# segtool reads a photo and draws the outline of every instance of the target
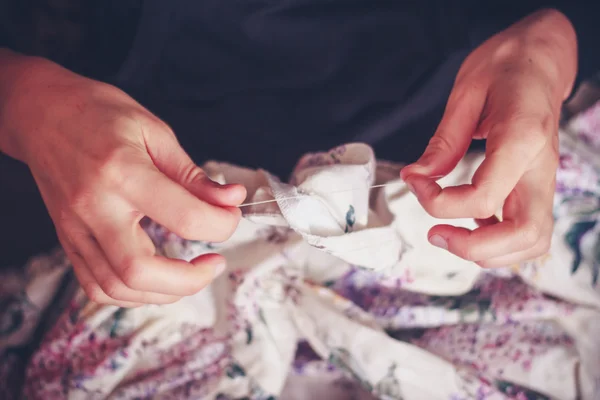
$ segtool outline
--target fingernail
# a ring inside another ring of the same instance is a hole
[[[441,236],[436,234],[434,234],[429,238],[429,242],[433,245],[442,249],[446,250],[448,249],[448,245],[446,240]]]
[[[218,182],[214,180],[213,180],[207,176],[205,179],[207,184],[208,183],[211,186],[218,188],[222,187],[223,185]]]
[[[226,263],[223,262],[215,266],[214,275],[214,277],[218,277],[219,276],[225,271],[226,267]]]
[[[209,183],[213,188],[220,189],[228,189],[235,186],[239,186],[237,184],[233,183],[227,183],[221,184],[220,182],[209,179],[208,178]]]

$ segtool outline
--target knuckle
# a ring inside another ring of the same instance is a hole
[[[89,237],[87,234],[78,230],[72,228],[70,229],[65,229],[63,234],[63,238],[66,242],[65,244],[68,251],[70,257],[76,257],[80,259],[83,258],[78,249]]]
[[[497,198],[492,191],[484,187],[479,194],[475,199],[474,206],[474,212],[475,218],[481,219],[485,219],[494,216],[497,211],[501,208],[502,202],[498,201]]]
[[[177,140],[177,138],[174,132],[173,128],[164,121],[160,120],[159,120],[155,122],[158,124],[157,125],[161,128],[158,130],[162,132],[167,136],[172,139]]]
[[[132,309],[140,307],[141,306],[135,303],[125,302],[115,302],[115,304],[114,305],[120,308]]]
[[[118,113],[113,114],[102,123],[99,126],[98,131],[105,131],[113,132],[118,135],[114,137],[123,137],[127,136],[131,137],[136,134],[141,134],[143,131],[142,126],[143,128],[142,122],[144,121],[144,117],[147,113],[141,108],[134,106],[126,106],[128,107],[121,108]]]
[[[84,285],[83,285],[82,289],[88,298],[93,302],[98,303],[102,303],[106,300],[106,296],[102,289],[95,283],[89,283]]]
[[[60,211],[60,217],[63,222],[72,217],[72,212],[81,213],[87,214],[93,206],[94,196],[93,192],[89,186],[83,185],[75,188],[68,196],[66,202],[66,208]]]
[[[506,267],[507,265],[502,264],[496,261],[492,261],[486,260],[484,261],[478,261],[475,263],[481,267],[481,268],[486,269],[492,269],[497,268]]]
[[[186,212],[181,212],[177,219],[176,223],[177,229],[176,234],[181,237],[185,239],[192,240],[201,240],[204,238],[198,235],[199,231],[197,221],[201,221],[205,220],[203,215],[197,216],[193,215],[196,213]]]
[[[136,290],[139,288],[141,278],[143,271],[143,265],[138,258],[131,258],[126,260],[121,264],[120,273],[119,275],[125,285],[126,286],[131,289]]]
[[[549,160],[551,167],[552,171],[555,172],[559,166],[560,156],[560,152],[558,136],[554,137],[553,137],[551,141],[551,145],[548,151]]]
[[[468,102],[474,93],[484,90],[485,86],[481,81],[477,79],[473,79],[473,75],[465,72],[469,72],[461,69],[461,70],[457,75],[454,86],[451,93],[451,98],[449,102],[451,101],[455,103],[463,103]]]
[[[428,146],[428,150],[433,151],[438,154],[452,151],[454,146],[452,144],[444,135],[434,135],[430,140]]]
[[[181,168],[180,176],[177,180],[181,182],[186,182],[190,184],[192,183],[199,182],[206,176],[203,170],[191,162],[190,164],[185,166],[186,167]]]
[[[535,124],[531,124],[524,129],[525,133],[525,139],[523,143],[523,147],[526,148],[530,147],[539,151],[547,144],[548,139],[547,134],[540,125]]]
[[[468,241],[465,241],[464,245],[460,247],[459,247],[455,250],[455,254],[459,257],[465,260],[474,262],[480,260],[477,260],[475,252],[474,247],[469,244]]]
[[[99,190],[114,189],[122,189],[128,186],[131,180],[131,168],[123,168],[128,159],[131,160],[131,151],[120,148],[108,150],[106,154],[96,156],[93,167],[88,169],[85,174],[85,179],[77,185],[75,185],[67,197],[67,201],[70,208],[83,212],[88,212],[93,206]],[[127,159],[125,153],[130,154]]]
[[[173,304],[179,301],[182,297],[178,296],[166,296],[158,303],[161,304],[165,304],[165,305],[169,304]]]
[[[524,247],[529,248],[536,246],[540,240],[543,233],[541,228],[539,224],[531,222],[527,224],[521,228],[521,240]]]
[[[432,217],[440,219],[444,218],[444,209],[442,206],[441,201],[437,198],[430,199],[426,200],[425,199],[421,200],[421,205]]]
[[[163,120],[151,113],[149,113],[143,109],[135,113],[134,118],[136,121],[140,121],[137,124],[138,129],[147,130],[151,131],[152,134],[163,135],[170,139],[177,139],[173,129],[167,122]]]
[[[524,151],[531,152],[538,152],[547,144],[550,137],[549,133],[552,131],[552,117],[548,115],[538,116],[526,116],[517,114],[509,123],[507,129],[516,135],[518,135],[523,146]]]
[[[448,210],[447,203],[442,195],[431,190],[428,186],[422,190],[417,198],[422,207],[426,210],[428,214],[435,218],[445,218],[448,214]]]
[[[103,292],[110,298],[114,299],[118,299],[122,291],[122,286],[121,282],[119,282],[117,278],[112,276],[101,280],[98,283]]]
[[[71,236],[70,238],[70,233],[73,229],[74,224],[73,221],[74,217],[70,208],[60,208],[56,213],[55,223],[64,233],[65,239],[71,243],[72,243]]]
[[[541,239],[538,243],[537,248],[537,256],[541,256],[545,255],[550,251],[551,247],[551,237],[549,237],[545,236],[545,237]]]
[[[544,243],[542,246],[542,255],[545,255],[549,253],[552,247],[552,242],[549,238],[548,240],[544,241]]]
[[[117,148],[110,151],[100,162],[95,174],[94,178],[97,184],[106,185],[112,188],[119,189],[127,187],[131,177],[129,168],[123,168],[127,156],[123,153],[131,153],[120,148]]]

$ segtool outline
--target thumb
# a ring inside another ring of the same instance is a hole
[[[236,184],[222,185],[211,180],[194,162],[180,145],[172,131],[168,128],[160,131],[155,130],[145,135],[146,145],[150,156],[155,166],[164,174],[172,180],[178,183],[199,199],[216,206],[233,207],[237,206],[243,202],[246,196],[246,190],[244,186]]]
[[[478,124],[485,104],[486,91],[464,85],[455,85],[450,96],[442,119],[435,133],[423,154],[415,163],[409,165],[402,169],[401,174],[402,179],[405,180],[412,175],[419,175],[434,178],[440,178],[451,172],[466,153]]]

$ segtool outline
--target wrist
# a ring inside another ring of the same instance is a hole
[[[29,126],[36,114],[40,112],[38,98],[40,94],[39,89],[44,87],[44,83],[52,82],[60,67],[48,60],[37,57],[25,56],[0,47],[0,151],[18,160],[25,161],[25,150],[28,132],[32,130]]]

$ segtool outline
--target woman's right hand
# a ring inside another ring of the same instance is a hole
[[[239,185],[220,185],[210,180],[182,149],[170,128],[126,94],[115,87],[79,76],[47,61],[35,60],[36,66],[31,68],[2,101],[0,133],[15,157],[27,163],[35,179],[57,231],[59,239],[72,263],[78,279],[87,295],[95,302],[130,307],[146,304],[170,303],[199,291],[225,268],[225,259],[218,254],[203,255],[189,262],[155,256],[155,247],[138,223],[145,215],[183,238],[216,242],[226,240],[234,231],[240,218],[239,204],[245,199],[245,188]]]

